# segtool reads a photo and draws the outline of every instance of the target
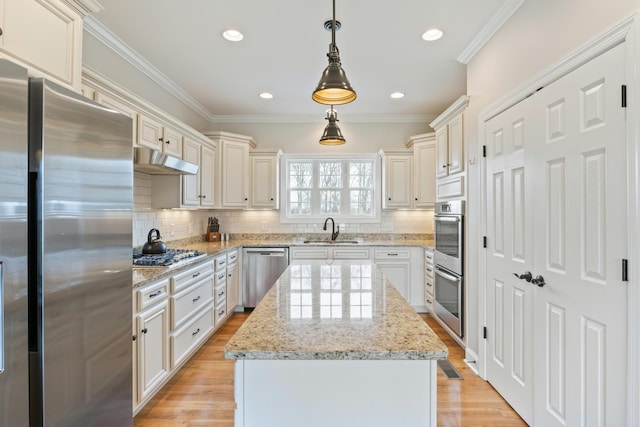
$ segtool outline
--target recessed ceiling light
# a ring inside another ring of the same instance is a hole
[[[391,94],[390,97],[396,99],[402,98],[406,95],[404,93],[400,92],[395,92]]]
[[[426,31],[422,36],[422,38],[426,41],[434,41],[440,39],[443,35],[443,31],[442,31],[438,29],[434,28]]]
[[[266,92],[262,92],[264,93],[260,93],[259,96],[264,99],[271,99],[275,96],[273,94]]]
[[[227,40],[234,42],[242,41],[243,37],[244,37],[242,33],[238,31],[233,29],[229,29],[222,32],[222,36]]]

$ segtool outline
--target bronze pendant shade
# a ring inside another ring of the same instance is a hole
[[[320,80],[312,95],[312,99],[319,103],[329,105],[339,105],[348,103],[354,101],[357,96],[351,85],[341,64],[338,47],[335,42],[336,23],[335,14],[335,0],[333,0],[333,19],[324,26],[331,26],[332,38],[327,55],[329,63],[323,72]]]
[[[327,115],[326,120],[328,120],[328,123],[319,142],[323,145],[343,145],[346,141],[342,134],[340,129],[337,125],[337,113],[332,107],[330,110],[327,110]]]

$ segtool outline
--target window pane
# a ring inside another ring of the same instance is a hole
[[[289,188],[312,188],[312,162],[290,162],[289,165]]]
[[[297,215],[307,215],[311,213],[311,190],[290,190],[289,207],[289,213]]]
[[[327,214],[335,214],[340,213],[341,197],[341,192],[333,190],[324,190],[320,192],[321,198],[321,212]]]
[[[349,165],[349,186],[352,188],[372,188],[373,163],[369,162],[351,162]]]
[[[366,215],[372,213],[372,190],[350,190],[350,213],[354,215]]]
[[[342,188],[342,163],[338,162],[319,162],[319,188]]]

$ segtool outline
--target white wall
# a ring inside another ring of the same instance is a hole
[[[481,50],[468,65],[467,90],[471,98],[468,113],[469,119],[466,124],[467,158],[480,157],[478,146],[480,126],[478,121],[481,113],[516,91],[519,87],[635,12],[640,6],[639,0],[527,0],[506,24]],[[478,221],[480,213],[480,164],[468,166],[469,185],[468,206],[467,210],[469,234],[467,258],[468,309],[467,314],[467,347],[478,354],[482,321],[479,317],[478,284],[479,253],[480,243],[477,231],[482,225]]]

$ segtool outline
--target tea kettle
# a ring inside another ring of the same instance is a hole
[[[142,250],[143,254],[162,254],[167,251],[167,247],[165,243],[161,239],[160,233],[158,229],[154,228],[149,231],[148,236],[148,240],[143,246]],[[152,235],[155,233],[155,236]]]

